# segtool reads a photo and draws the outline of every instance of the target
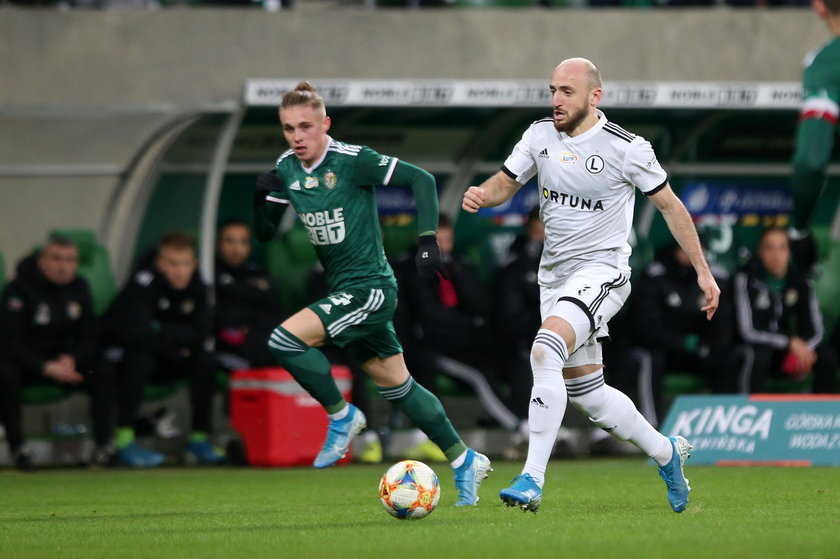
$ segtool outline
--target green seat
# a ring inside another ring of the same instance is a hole
[[[298,309],[306,304],[307,290],[307,283],[317,260],[317,255],[309,239],[306,229],[299,222],[278,240],[269,243],[266,248],[266,267],[271,279],[279,288],[281,301],[285,309],[292,310]]]
[[[382,228],[383,234],[383,245],[386,255],[391,259],[409,251],[415,243],[418,234],[416,221],[412,220],[406,223],[383,224]]]
[[[44,405],[54,403],[62,400],[69,396],[70,392],[61,386],[53,384],[35,384],[21,387],[21,403],[28,405]]]
[[[497,247],[501,247],[505,245],[504,241],[510,241],[523,230],[520,225],[499,225],[494,223],[492,219],[477,214],[461,213],[456,221],[454,232],[456,253],[465,254],[472,263],[477,267],[482,282],[487,286],[492,285],[497,268],[502,264],[499,259]]]
[[[104,312],[116,293],[116,286],[113,274],[111,270],[109,255],[105,247],[97,243],[95,234],[91,230],[77,229],[69,229],[65,230],[56,230],[51,233],[68,237],[77,245],[79,252],[79,274],[88,281],[91,291],[95,311],[99,316]]]
[[[704,379],[699,376],[688,373],[676,371],[669,371],[665,376],[663,390],[666,397],[674,397],[679,395],[697,393],[703,392],[708,390]]]
[[[826,335],[830,335],[840,316],[840,242],[832,241],[827,237],[823,239],[817,234],[817,240],[819,244],[822,261],[822,272],[816,283],[816,293],[824,319]]]

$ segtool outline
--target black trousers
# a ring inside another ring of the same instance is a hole
[[[754,362],[750,378],[750,391],[754,393],[764,391],[767,378],[771,376],[776,377],[785,376],[781,369],[786,352],[763,346],[752,346],[754,354]],[[836,393],[836,376],[838,368],[838,355],[836,349],[823,345],[816,347],[817,360],[813,368],[812,377],[813,381],[812,392],[817,393]]]
[[[191,427],[193,431],[211,432],[212,423],[212,400],[215,390],[215,361],[211,353],[202,351],[180,358],[170,358],[158,355],[150,351],[126,349],[120,361],[105,359],[99,367],[106,375],[115,379],[118,408],[118,427],[133,427],[137,420],[147,384],[176,382],[181,379],[188,379],[191,407]]]
[[[12,361],[0,358],[0,421],[5,426],[7,440],[11,451],[16,453],[23,444],[21,387],[33,385],[56,384],[42,375],[40,371],[27,370]],[[67,390],[82,390],[91,395],[91,415],[93,426],[94,441],[99,446],[108,444],[111,436],[110,413],[112,403],[114,399],[113,384],[107,372],[103,373],[97,372],[85,372],[85,382],[78,386],[66,386]]]
[[[260,329],[254,328],[248,332],[242,344],[238,345],[230,345],[220,338],[216,337],[216,351],[223,353],[227,353],[238,356],[247,361],[250,368],[255,368],[272,366],[276,366],[276,361],[269,349],[268,342],[273,329]]]
[[[716,350],[704,358],[683,352],[674,352],[656,348],[648,348],[651,358],[651,386],[657,418],[660,422],[666,413],[664,393],[664,379],[669,370],[680,370],[688,372],[703,378],[712,389],[714,394],[733,394],[739,392],[738,386],[739,364],[740,356],[735,346]]]

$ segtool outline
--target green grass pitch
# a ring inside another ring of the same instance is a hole
[[[671,511],[655,468],[642,459],[552,461],[542,509],[537,515],[503,507],[496,494],[518,471],[521,464],[496,461],[495,470],[481,488],[482,501],[476,508],[455,508],[455,491],[448,465],[433,465],[441,478],[443,494],[437,510],[420,521],[400,521],[389,516],[377,501],[377,481],[387,465],[339,467],[322,471],[311,469],[164,469],[152,471],[119,471],[46,470],[30,474],[0,471],[0,556],[4,558],[242,558],[339,559],[391,557],[402,558],[623,558],[821,558],[840,558],[840,468],[722,468],[686,466],[693,490],[687,511],[678,515]]]

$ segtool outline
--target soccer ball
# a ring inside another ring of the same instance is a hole
[[[379,490],[380,501],[385,509],[393,516],[400,519],[418,519],[423,518],[432,512],[437,505],[440,497],[440,488],[438,478],[434,471],[424,463],[413,460],[404,460],[393,465],[385,472],[380,481]]]

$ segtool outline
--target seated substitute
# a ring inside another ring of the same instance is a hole
[[[545,237],[545,229],[539,217],[539,207],[535,207],[526,215],[523,234],[518,235],[509,249],[506,265],[497,272],[494,328],[498,338],[506,341],[500,346],[502,369],[506,373],[511,392],[509,400],[511,409],[520,420],[520,430],[527,439],[527,420],[532,380],[530,352],[534,336],[541,326],[539,285],[537,275]]]
[[[147,384],[151,382],[172,382],[180,378],[188,378],[192,413],[192,434],[187,449],[200,463],[213,464],[222,462],[225,457],[210,444],[212,402],[215,386],[215,367],[212,346],[212,318],[208,303],[208,290],[196,272],[197,263],[192,239],[183,233],[168,233],[159,243],[153,268],[140,270],[120,292],[103,318],[103,343],[105,350],[102,369],[106,371],[114,370],[118,386],[118,425],[115,441],[117,462],[134,467],[152,467],[160,465],[165,458],[162,454],[143,448],[135,443],[134,428]]]
[[[0,306],[0,421],[4,425],[10,450],[17,467],[24,470],[32,469],[31,453],[25,448],[21,417],[21,386],[54,383],[70,388],[81,388],[92,392],[92,412],[95,443],[106,447],[110,436],[108,384],[90,370],[97,350],[97,324],[88,282],[77,274],[79,253],[73,241],[63,236],[51,236],[42,249],[22,260],[18,266],[16,278],[4,289]]]
[[[838,364],[837,351],[823,343],[823,325],[812,282],[801,272],[792,266],[788,235],[783,228],[771,227],[763,231],[760,237],[756,255],[736,274],[734,290],[738,329],[743,340],[750,346],[753,356],[753,364],[746,385],[752,393],[765,391],[766,377],[786,375],[797,380],[803,380],[813,373],[812,392],[830,393],[835,391],[835,377]]]
[[[275,297],[271,294],[268,274],[261,266],[249,260],[251,249],[251,233],[249,225],[245,221],[233,220],[224,223],[219,229],[215,267],[215,322],[216,357],[223,368],[231,370],[270,366],[274,365],[274,360],[265,342],[273,329],[283,319],[283,312]]]
[[[658,425],[662,420],[666,411],[663,393],[664,378],[668,370],[682,370],[703,377],[715,393],[739,393],[737,384],[739,352],[735,341],[734,318],[731,305],[727,304],[729,276],[725,269],[709,266],[721,291],[721,305],[712,320],[707,320],[705,314],[698,309],[705,296],[698,286],[694,269],[685,251],[678,244],[673,243],[660,250],[655,260],[648,265],[642,280],[637,286],[632,308],[633,338],[650,354],[649,368],[638,388],[647,394],[640,394],[640,400],[653,400]]]
[[[481,404],[490,416],[506,429],[513,431],[519,427],[519,419],[509,408],[497,373],[501,356],[495,334],[488,324],[491,301],[476,268],[468,259],[454,253],[454,227],[446,215],[439,215],[437,236],[443,267],[442,277],[436,285],[421,281],[411,268],[411,260],[402,260],[395,267],[402,295],[400,304],[405,308],[400,310],[406,320],[396,322],[401,338],[414,345],[412,354],[418,373],[424,374],[424,384],[433,384],[435,374],[441,372],[468,384],[475,392]],[[428,358],[432,354],[443,357],[433,362]]]

